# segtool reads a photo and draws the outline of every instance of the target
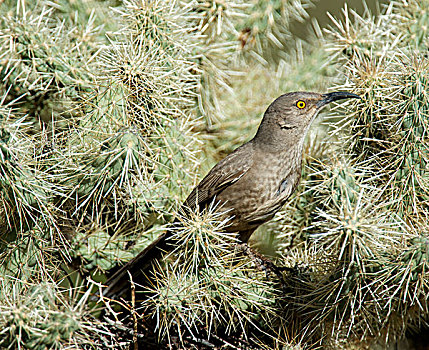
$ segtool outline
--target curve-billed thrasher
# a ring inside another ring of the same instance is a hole
[[[303,142],[312,122],[322,107],[333,101],[349,98],[361,98],[354,94],[346,92],[336,92],[324,94],[309,92],[292,92],[280,96],[267,109],[256,134],[253,139],[238,148],[212,168],[206,176],[192,191],[182,206],[184,212],[197,208],[201,210],[214,201],[231,217],[227,228],[228,232],[238,232],[240,239],[246,243],[257,227],[271,219],[297,187],[301,174]],[[168,249],[167,241],[172,232],[166,231],[132,260],[115,273],[107,282],[103,295],[110,298],[118,297],[129,290],[129,272],[135,281],[146,271],[153,259],[160,257],[162,251]]]

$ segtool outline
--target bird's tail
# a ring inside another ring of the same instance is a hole
[[[168,230],[162,234],[153,242],[142,251],[134,258],[112,275],[105,283],[107,287],[103,289],[103,297],[111,299],[116,299],[122,296],[130,294],[131,287],[129,274],[131,274],[134,281],[141,281],[148,274],[152,261],[161,258],[162,254],[168,249],[167,240],[171,236],[171,232]]]

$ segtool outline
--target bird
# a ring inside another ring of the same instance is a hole
[[[321,109],[331,102],[351,98],[361,99],[357,94],[343,91],[325,93],[305,92],[299,91],[284,94],[273,101],[266,110],[256,133],[252,139],[235,150],[214,166],[191,192],[182,205],[182,212],[188,213],[192,210],[202,210],[210,205],[218,206],[229,218],[225,231],[238,234],[238,238],[244,243],[248,241],[253,232],[262,224],[272,219],[275,213],[279,211],[298,186],[301,175],[303,149],[305,138],[312,123]],[[167,230],[156,239],[133,259],[122,267],[105,282],[106,287],[103,291],[103,297],[115,299],[130,291],[130,275],[134,281],[145,275],[153,260],[161,257],[163,253],[169,249],[168,241],[173,232]]]

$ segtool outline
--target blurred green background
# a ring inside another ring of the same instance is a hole
[[[347,1],[337,0],[339,1],[331,0],[315,0],[312,5],[308,10],[309,18],[305,19],[303,23],[293,21],[291,25],[291,32],[298,37],[304,40],[308,38],[309,29],[312,25],[311,23],[313,18],[316,19],[320,28],[325,28],[333,23],[328,15],[328,13],[336,18],[340,18],[345,5],[350,9],[361,15],[368,9],[375,16],[380,13],[380,6],[383,4],[388,4],[389,0],[382,0],[378,1],[374,0],[353,0]]]

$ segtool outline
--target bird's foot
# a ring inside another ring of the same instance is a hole
[[[283,280],[283,276],[282,272],[290,268],[284,267],[279,267],[274,264],[270,259],[264,256],[260,253],[251,248],[247,243],[242,243],[237,245],[239,251],[250,257],[252,261],[254,261],[256,266],[259,270],[264,271],[268,274],[270,272],[274,273],[280,280]]]

